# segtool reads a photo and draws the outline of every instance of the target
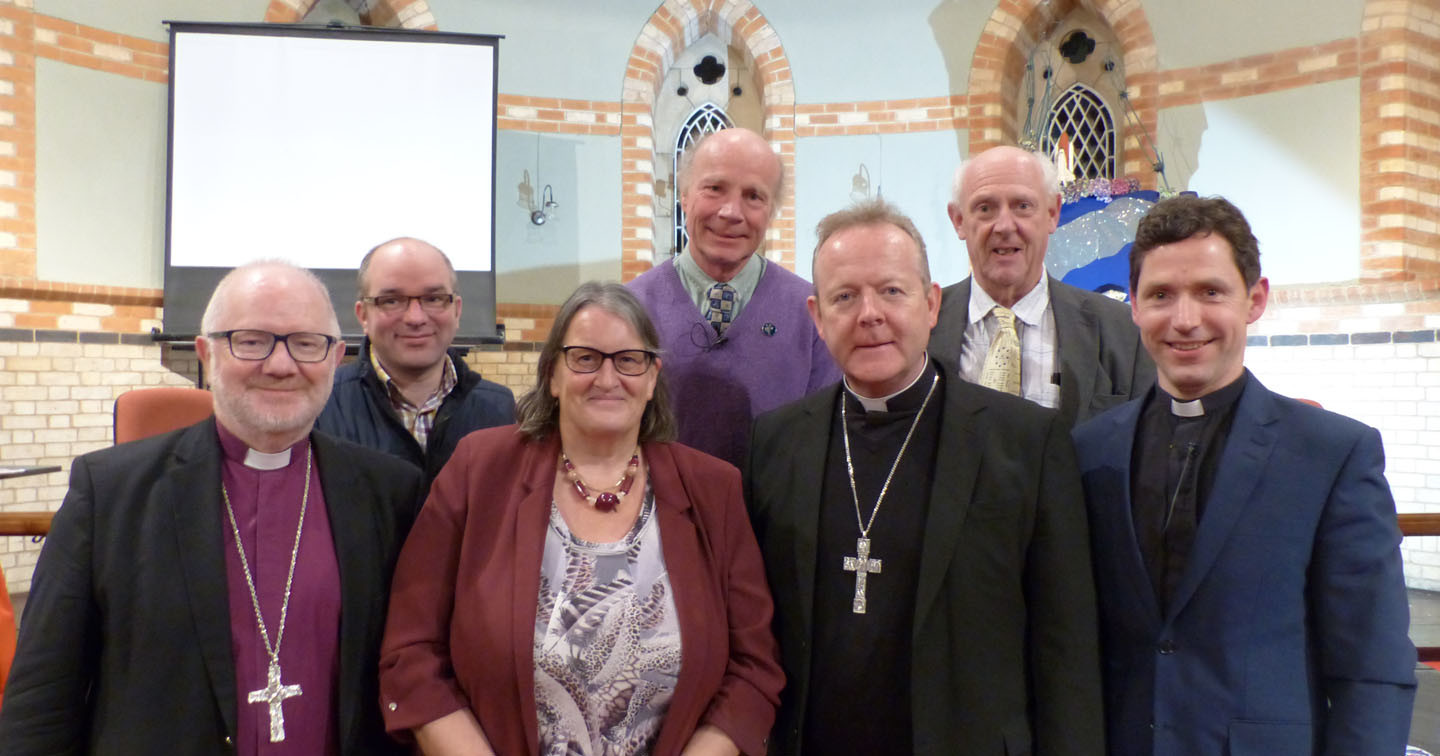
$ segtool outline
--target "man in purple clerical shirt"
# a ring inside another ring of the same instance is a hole
[[[0,723],[0,740],[7,754],[106,753],[375,754],[399,750],[384,734],[379,717],[376,661],[393,561],[423,496],[422,473],[405,461],[312,431],[345,350],[327,291],[313,273],[286,263],[265,260],[238,268],[223,278],[210,299],[195,346],[213,392],[215,417],[188,428],[84,455],[72,467],[70,486],[37,565]]]

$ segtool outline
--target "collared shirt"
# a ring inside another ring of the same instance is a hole
[[[409,401],[379,361],[372,348],[370,355],[371,365],[380,381],[385,387],[391,405],[406,428],[418,442],[422,450],[426,448],[429,434],[432,429],[437,412],[444,400],[457,384],[458,378],[451,356],[446,355],[441,382],[437,390],[418,406]]]
[[[308,436],[280,454],[258,454],[217,421],[216,427],[222,451],[221,481],[234,518],[233,528],[227,511],[220,514],[222,537],[214,543],[224,552],[231,649],[235,672],[237,754],[295,755],[316,756],[339,754],[342,736],[334,713],[341,663],[339,645],[342,583],[317,459],[311,457]],[[251,693],[267,689],[270,658],[256,620],[257,602],[270,643],[278,643],[282,685],[299,685],[299,695],[288,695],[281,703],[286,736],[282,742],[270,743],[270,709],[266,702],[251,702]],[[246,553],[243,567],[239,548]]]
[[[708,295],[709,289],[718,282],[703,271],[688,250],[677,256],[674,265],[684,288],[703,316],[709,310]],[[733,279],[728,282],[736,291],[731,318],[731,323],[738,317],[745,305],[752,296],[763,274],[766,262],[762,254],[752,254],[750,258]]]
[[[844,389],[863,406],[866,412],[882,412],[889,411],[889,402],[913,388],[922,378],[933,375],[934,369],[926,352],[922,356],[922,368],[906,386],[884,397],[867,397],[862,395],[851,385],[847,376],[842,378]]]
[[[1144,562],[1162,610],[1168,607],[1188,563],[1198,526],[1203,517],[1240,398],[1249,380],[1248,370],[1232,383],[1194,401],[1183,402],[1166,393],[1159,385],[1153,387],[1144,400],[1131,462],[1132,522]]]
[[[1011,307],[1016,317],[1016,326],[1021,348],[1021,397],[1049,408],[1059,406],[1060,387],[1056,377],[1058,370],[1056,325],[1049,297],[1048,276],[1042,274],[1039,283]],[[968,317],[960,360],[960,374],[967,381],[978,384],[993,337],[1000,326],[990,312],[998,303],[972,278]]]

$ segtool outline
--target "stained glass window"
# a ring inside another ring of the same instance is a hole
[[[678,183],[680,179],[680,169],[684,153],[705,135],[733,126],[732,122],[721,108],[711,103],[705,103],[696,108],[687,119],[677,135],[672,170],[677,184],[674,188],[674,236],[675,244],[671,255],[677,255],[685,248],[688,238],[685,228],[685,221],[681,204],[681,192]]]
[[[1069,134],[1075,179],[1104,178],[1112,180],[1115,176],[1116,137],[1113,120],[1108,108],[1095,92],[1081,84],[1075,84],[1063,93],[1056,101],[1051,111],[1050,125],[1046,132],[1041,146],[1044,154],[1050,154],[1063,134]]]

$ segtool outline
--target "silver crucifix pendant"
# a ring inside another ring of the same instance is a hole
[[[856,572],[855,590],[852,605],[852,612],[858,614],[866,614],[866,594],[867,574],[877,574],[881,572],[882,564],[881,560],[869,558],[870,550],[870,539],[863,537],[857,539],[857,557],[843,557],[843,570]]]
[[[285,699],[301,695],[301,685],[285,685],[281,684],[281,672],[278,660],[272,659],[269,663],[266,688],[250,692],[247,699],[249,703],[268,703],[270,727],[270,742],[281,742],[285,740],[284,721],[282,703]]]

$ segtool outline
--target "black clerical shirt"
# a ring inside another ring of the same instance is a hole
[[[944,378],[933,380],[937,374],[932,363],[911,387],[888,401],[887,411],[868,412],[848,390],[839,392],[847,407],[851,450],[861,517],[868,520],[889,471],[933,381],[936,387],[899,463],[870,532],[871,558],[882,561],[881,573],[867,575],[867,613],[854,614],[855,572],[843,570],[844,558],[856,556],[860,533],[847,470],[838,405],[835,409],[823,483],[818,538],[811,673],[803,736],[805,754],[912,754],[910,687],[911,642],[920,557],[944,399]]]
[[[1234,382],[1192,402],[1180,402],[1156,385],[1146,397],[1132,454],[1131,479],[1133,524],[1143,558],[1163,614],[1185,569],[1233,420],[1236,404],[1250,378],[1247,370]]]

